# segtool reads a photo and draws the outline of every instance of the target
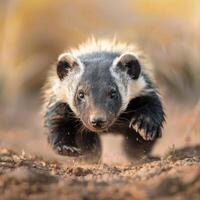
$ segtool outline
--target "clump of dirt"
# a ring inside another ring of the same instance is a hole
[[[74,200],[79,199],[88,200],[99,199],[103,200],[112,199],[122,200],[127,199],[142,199],[140,200],[157,199],[200,199],[200,146],[194,146],[192,147],[187,147],[183,149],[170,151],[164,158],[158,160],[150,159],[139,164],[119,165],[107,165],[102,163],[94,165],[90,165],[81,163],[73,162],[67,166],[56,161],[44,160],[43,158],[30,155],[26,155],[23,151],[20,155],[6,148],[0,148],[0,199],[63,199]]]

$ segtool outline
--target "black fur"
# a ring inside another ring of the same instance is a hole
[[[64,61],[59,61],[57,64],[57,72],[58,76],[62,81],[66,75],[67,75],[68,71],[70,68],[70,66],[68,62]]]
[[[116,122],[108,131],[121,133],[124,137],[124,147],[125,151],[130,158],[135,159],[139,159],[144,156],[149,154],[156,140],[155,139],[161,136],[161,133],[165,115],[163,110],[162,105],[156,93],[152,93],[145,96],[141,96],[134,99],[130,102],[127,108],[118,118]],[[78,156],[85,155],[88,159],[92,158],[94,160],[99,161],[101,154],[101,146],[99,137],[96,133],[86,130],[81,134],[80,127],[82,126],[80,121],[76,119],[73,113],[67,104],[62,102],[58,102],[49,107],[47,112],[45,116],[45,126],[48,130],[48,140],[51,145],[56,152],[61,155],[70,156]],[[145,139],[141,137],[141,135],[133,129],[130,125],[131,119],[135,119],[133,123],[137,123],[140,130],[144,128],[145,134]],[[148,118],[149,120],[145,120]]]
[[[155,86],[146,74],[141,72],[140,63],[130,54],[118,63],[119,67],[119,71],[124,68],[131,78],[136,80],[140,74],[143,76],[147,84],[146,89],[152,89],[150,92],[132,99],[129,103],[125,111],[117,117],[118,112],[122,104],[122,100],[120,96],[115,96],[118,98],[110,98],[110,91],[115,90],[118,95],[120,93],[113,78],[109,72],[109,68],[112,64],[114,58],[119,55],[107,52],[97,52],[90,55],[82,55],[79,58],[85,67],[85,71],[81,78],[80,83],[78,84],[76,93],[74,98],[74,102],[79,116],[75,116],[75,115],[66,102],[56,102],[56,98],[52,97],[48,106],[45,116],[45,126],[47,129],[49,142],[57,153],[61,155],[72,156],[85,156],[85,158],[91,158],[97,161],[100,159],[101,153],[101,145],[99,135],[88,128],[83,125],[82,121],[88,121],[89,114],[93,112],[98,108],[102,112],[106,113],[109,123],[109,118],[113,119],[117,118],[113,125],[106,130],[106,132],[121,133],[124,137],[124,146],[125,150],[130,157],[137,159],[149,154],[157,138],[161,137],[163,124],[165,120],[165,116],[162,105]],[[65,77],[73,65],[71,65],[67,62],[63,61],[58,61],[57,70],[58,75],[61,80]],[[78,100],[77,96],[80,91],[84,92],[84,100]]]
[[[53,148],[58,154],[68,156],[79,156],[85,154],[92,156],[95,154],[95,159],[99,160],[101,147],[99,136],[95,133],[89,131],[80,133],[82,132],[80,131],[81,125],[80,120],[76,119],[72,111],[69,106],[65,103],[61,102],[57,102],[51,106],[48,106],[47,112],[45,115],[45,126],[47,129],[48,137],[48,141]]]
[[[149,92],[145,95],[135,98],[131,101],[130,102],[127,108],[127,112],[129,112],[134,111],[132,116],[131,117],[131,127],[137,125],[139,131],[143,130],[144,132],[144,136],[145,140],[154,140],[162,136],[162,133],[163,125],[165,121],[165,114],[162,103],[159,96],[158,95],[159,93],[156,86],[145,73],[141,73],[144,78],[147,84],[146,89],[148,90],[149,88],[153,92]]]
[[[57,67],[57,74],[61,81],[62,80],[68,75],[68,74],[75,66],[79,66],[78,65],[75,61],[71,60],[67,60],[67,58],[65,58],[61,59],[59,62],[58,60]]]
[[[125,112],[121,114],[120,118],[130,121],[129,127],[134,128],[134,125],[137,125],[139,132],[143,129],[144,133],[144,136],[146,140],[153,140],[156,138],[161,137],[162,133],[163,122],[165,121],[165,116],[161,102],[158,96],[155,92],[152,92],[147,95],[138,97],[131,100]]]
[[[142,138],[139,133],[132,129],[131,131],[130,129],[123,133],[124,132],[122,132],[125,137],[124,138],[124,143],[123,141],[125,153],[127,154],[127,156],[133,160],[138,161],[141,159],[146,157],[149,156],[152,149],[156,141],[156,140],[151,141],[147,141]]]
[[[113,113],[117,114],[122,103],[121,100],[121,96],[119,95],[118,94],[116,98],[110,98],[113,89],[114,90],[115,90],[117,95],[119,92],[118,88],[108,70],[107,64],[109,67],[111,64],[104,61],[104,63],[99,62],[95,62],[92,70],[88,68],[92,65],[86,65],[88,64],[84,63],[87,69],[83,75],[79,85],[78,84],[77,92],[79,92],[79,88],[83,91],[84,91],[86,97],[84,101],[84,106],[75,96],[75,99],[74,99],[77,110],[79,110],[79,111],[81,117],[81,114],[87,113],[87,117],[88,117],[89,113],[94,111],[98,108],[99,109],[103,112],[103,111],[107,113],[108,116],[110,114],[108,113]],[[108,117],[106,121],[109,121]]]
[[[139,76],[141,71],[141,67],[138,60],[132,55],[130,54],[129,54],[122,56],[122,57],[117,65],[118,65],[119,68],[123,71],[127,71],[127,74],[134,80],[138,79]]]
[[[125,151],[130,158],[138,160],[143,157],[149,155],[155,143],[157,138],[161,137],[163,124],[165,120],[165,116],[161,102],[158,96],[154,91],[152,93],[132,99],[128,105],[127,109],[120,115],[114,125],[110,127],[109,131],[120,134],[124,136],[124,147]],[[138,131],[135,130],[133,126],[137,124],[138,127]],[[144,131],[144,135],[142,137],[141,133],[142,129]]]

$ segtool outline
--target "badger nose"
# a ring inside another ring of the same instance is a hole
[[[95,128],[100,128],[104,127],[106,120],[106,118],[102,116],[100,117],[91,117],[90,121],[91,125]]]

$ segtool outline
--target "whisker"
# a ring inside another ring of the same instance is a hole
[[[123,117],[119,117],[117,120],[117,122],[121,122],[119,121],[123,122],[126,121],[124,122],[129,122],[131,120],[127,120],[129,119]]]

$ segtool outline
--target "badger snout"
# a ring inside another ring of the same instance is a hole
[[[105,128],[107,120],[106,116],[104,115],[91,115],[89,120],[90,124],[93,128],[102,129],[100,128]]]

